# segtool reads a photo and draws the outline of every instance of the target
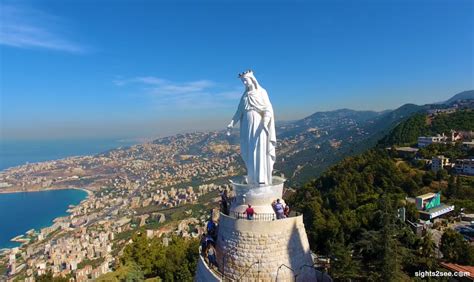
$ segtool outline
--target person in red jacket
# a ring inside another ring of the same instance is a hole
[[[248,208],[245,210],[244,214],[248,215],[247,216],[247,220],[253,220],[255,214],[256,214],[254,210],[250,204],[248,204]]]

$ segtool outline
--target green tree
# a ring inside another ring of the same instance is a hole
[[[352,254],[350,246],[346,246],[342,241],[334,242],[331,247],[331,251],[333,259],[331,264],[330,273],[333,279],[340,280],[356,279],[360,278],[360,266],[357,260],[354,260]]]
[[[142,274],[144,278],[149,278],[158,277],[164,281],[191,281],[196,270],[197,262],[199,256],[198,251],[198,246],[199,242],[196,240],[188,240],[178,237],[172,237],[169,242],[168,246],[164,246],[160,238],[154,238],[150,239],[143,233],[138,232],[132,236],[132,243],[126,246],[120,261],[126,267],[141,271],[135,271],[136,275]],[[119,267],[117,275],[119,276],[121,268]]]
[[[436,180],[440,181],[445,180],[449,177],[448,173],[445,169],[441,169],[437,171],[436,176]]]
[[[446,197],[451,198],[451,197],[455,197],[457,195],[458,187],[456,184],[456,180],[454,176],[452,174],[448,179],[448,185],[447,189],[445,189],[444,193]]]
[[[428,233],[421,239],[420,246],[417,253],[419,260],[419,265],[424,268],[430,270],[434,269],[437,264],[435,255],[436,249],[435,251],[436,246],[433,240],[432,239],[431,233]]]
[[[414,203],[410,203],[408,202],[405,207],[406,207],[405,214],[407,219],[411,221],[412,222],[417,222],[419,218],[419,213]]]
[[[131,261],[127,261],[125,265],[121,265],[113,272],[102,275],[95,281],[100,282],[119,282],[123,281],[130,282],[139,282],[145,280],[143,272],[137,264]]]
[[[423,185],[428,186],[430,185],[435,178],[435,176],[434,172],[430,170],[430,171],[427,172],[423,175],[422,180],[423,181]]]
[[[399,281],[401,277],[401,267],[402,259],[399,252],[401,248],[399,241],[397,239],[397,233],[396,216],[393,212],[397,210],[396,195],[383,194],[379,203],[379,209],[381,212],[381,219],[382,227],[380,231],[380,240],[379,244],[380,248],[379,250],[381,257],[380,262],[381,277],[383,281]]]
[[[38,276],[35,277],[35,281],[40,282],[67,282],[69,281],[69,277],[53,277],[53,275],[52,271],[48,271],[48,272],[42,275]]]
[[[449,229],[442,235],[441,240],[440,249],[443,254],[444,258],[449,262],[457,263],[467,265],[474,265],[474,247],[471,246],[465,241],[463,236],[457,232],[451,229]]]

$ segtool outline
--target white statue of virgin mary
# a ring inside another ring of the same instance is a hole
[[[252,184],[272,184],[272,171],[276,156],[275,154],[276,138],[273,109],[266,90],[259,85],[252,71],[249,70],[239,75],[239,76],[246,88],[243,94],[236,112],[227,128],[230,129],[240,121],[240,143],[241,155],[245,163],[247,170],[247,183]]]

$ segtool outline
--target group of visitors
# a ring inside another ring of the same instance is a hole
[[[206,234],[202,234],[200,245],[201,243],[201,249],[203,257],[208,260],[208,265],[212,267],[213,266],[218,267],[215,248],[217,237],[217,225],[212,219],[212,215],[211,218],[208,222],[206,228]]]
[[[272,203],[272,206],[276,214],[277,219],[283,219],[289,217],[290,209],[288,205],[286,203],[285,207],[281,202],[280,199],[278,199]]]
[[[278,199],[272,203],[272,206],[275,212],[277,220],[278,219],[283,219],[289,217],[290,211],[289,205],[285,204],[284,206],[281,202],[280,199]],[[253,220],[255,215],[257,215],[257,214],[251,204],[248,204],[248,206],[244,212],[243,214],[246,215],[247,220]]]

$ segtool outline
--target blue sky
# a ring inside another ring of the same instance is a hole
[[[243,88],[236,74],[249,68],[253,69],[259,82],[267,89],[275,109],[277,119],[284,120],[301,118],[314,112],[342,108],[373,110],[393,109],[405,103],[421,104],[442,101],[459,92],[474,88],[474,1],[469,1],[176,1],[2,1],[0,15],[1,139],[95,138],[113,137],[122,138],[150,137],[192,130],[224,128],[232,117]]]

